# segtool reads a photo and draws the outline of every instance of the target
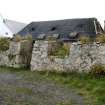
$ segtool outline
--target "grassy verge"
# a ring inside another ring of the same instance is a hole
[[[3,71],[8,72],[6,71],[10,72],[14,72],[18,74],[16,75],[22,75],[24,79],[26,79],[30,81],[34,81],[36,79],[45,79],[52,80],[56,82],[64,85],[68,87],[69,89],[69,87],[75,89],[73,90],[77,92],[76,93],[85,97],[85,103],[88,103],[90,100],[92,103],[92,105],[105,105],[105,76],[99,76],[93,75],[82,73],[81,74],[77,73],[68,73],[70,74],[64,73],[58,73],[52,72],[54,73],[40,72],[32,72],[26,69],[22,68],[21,69],[7,68],[1,67],[0,70],[0,72],[5,72]],[[31,91],[26,89],[25,91],[24,89],[24,92],[22,88],[17,88],[17,91],[21,92],[22,90],[23,92],[27,93],[27,90],[30,94],[31,92]],[[66,104],[60,103],[62,104],[58,104],[61,105],[66,105]],[[70,105],[68,103],[67,105]]]
[[[82,74],[76,73],[70,73],[68,74],[64,73],[60,74],[56,73],[49,73],[48,78],[52,80],[56,81],[65,85],[71,88],[71,87],[78,93],[76,94],[83,95],[85,98],[85,103],[88,103],[91,98],[92,105],[104,105],[105,103],[105,76],[92,75],[83,73]]]

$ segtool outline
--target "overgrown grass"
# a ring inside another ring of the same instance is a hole
[[[0,72],[4,71],[13,72],[17,73],[17,75],[22,75],[24,79],[31,81],[33,81],[37,79],[45,79],[52,80],[56,82],[64,85],[71,89],[72,88],[75,92],[76,90],[76,93],[83,96],[84,98],[85,96],[85,103],[89,103],[90,100],[92,104],[93,105],[104,105],[105,103],[105,77],[103,74],[102,76],[89,74],[81,73],[82,74],[76,73],[68,73],[70,74],[64,73],[59,73],[51,72],[53,73],[41,72],[31,72],[30,70],[22,68],[21,69],[7,68],[1,67],[0,70]],[[26,92],[32,93],[32,91],[31,90],[27,90],[27,88],[25,91],[22,90],[24,89],[18,88],[17,87],[17,91],[23,91],[23,92],[28,93]],[[62,103],[61,105],[66,105]],[[67,105],[69,105],[68,103]],[[71,103],[70,105],[72,105]]]
[[[17,87],[15,88],[17,93],[21,93],[28,94],[32,94],[33,93],[32,89],[27,88],[23,87]]]
[[[74,73],[67,74],[65,73],[60,74],[54,73],[55,74],[51,73],[50,75],[50,72],[48,78],[52,79],[53,80],[63,84],[71,88],[72,87],[77,93],[77,94],[81,95],[85,97],[85,103],[89,103],[87,102],[90,101],[92,102],[92,105],[104,105],[105,103],[105,76],[93,75],[82,73],[84,74]]]
[[[25,67],[21,68],[23,67],[19,68],[15,68],[11,67],[0,66],[0,72],[4,71],[3,72],[5,71],[10,72],[18,72],[29,71],[29,68]]]
[[[62,41],[49,41],[48,55],[49,56],[53,57],[52,56],[59,58],[64,58],[64,57],[69,55],[69,47],[67,43],[63,43]]]

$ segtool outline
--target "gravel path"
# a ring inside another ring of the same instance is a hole
[[[72,101],[78,104],[75,105],[83,105],[83,97],[80,96],[76,94],[76,93],[64,86],[56,83],[54,81],[38,79],[37,81],[37,79],[33,81],[29,81],[22,76],[21,74],[19,75],[18,75],[14,72],[0,72],[0,105],[56,105],[56,103],[63,102],[68,102]]]

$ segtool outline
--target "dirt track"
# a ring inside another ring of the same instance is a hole
[[[4,71],[6,72],[0,72],[0,105],[55,105],[60,102],[68,102],[72,100],[72,101],[78,103],[75,105],[83,105],[83,98],[80,96],[76,94],[71,90],[73,89],[68,89],[68,88],[62,85],[58,84],[53,81],[45,79],[39,79],[41,78],[40,76],[38,80],[37,77],[34,77],[37,79],[35,79],[31,81],[32,78],[28,77],[28,74],[25,74],[25,78],[24,75],[20,73],[18,74],[14,72],[8,72]]]

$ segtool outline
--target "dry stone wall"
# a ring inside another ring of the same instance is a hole
[[[31,50],[32,46],[31,48],[32,43],[28,41],[22,41],[20,42],[10,42],[10,45],[9,50],[1,52],[0,53],[0,66],[16,67],[21,67],[29,65],[28,64],[26,61],[28,60],[24,58],[26,57],[29,59],[31,58]],[[25,49],[28,49],[26,53],[25,51],[23,56],[21,53],[22,49],[22,45],[23,47],[25,43]],[[29,53],[30,53],[28,56],[28,58],[26,54]],[[24,56],[25,54],[25,57]],[[29,62],[30,64],[30,61]]]
[[[10,45],[9,50],[8,50],[4,52],[0,52],[0,66],[18,67],[29,66],[30,66],[31,70],[34,71],[36,70],[41,71],[45,71],[45,70],[49,71],[53,71],[62,72],[62,71],[67,72],[76,71],[80,72],[84,71],[85,72],[89,72],[90,67],[94,64],[101,64],[105,65],[105,44],[100,43],[86,44],[72,43],[68,43],[69,47],[69,55],[64,57],[65,58],[61,58],[54,56],[48,56],[48,49],[49,45],[48,41],[36,41],[34,45],[32,50],[32,43],[28,41],[22,41],[20,42],[11,42]]]
[[[69,43],[70,48],[69,51],[69,55],[62,59],[63,58],[59,58],[52,56],[49,57],[48,54],[48,41],[36,41],[33,47],[31,63],[31,70],[34,71],[36,70],[41,71],[45,70],[52,71],[56,71],[60,72],[64,71],[65,72],[76,71],[80,72],[84,71],[85,72],[89,72],[90,67],[94,64],[100,64],[100,63],[104,65],[105,65],[105,44],[100,44],[96,43],[90,44],[85,44],[73,43]]]

